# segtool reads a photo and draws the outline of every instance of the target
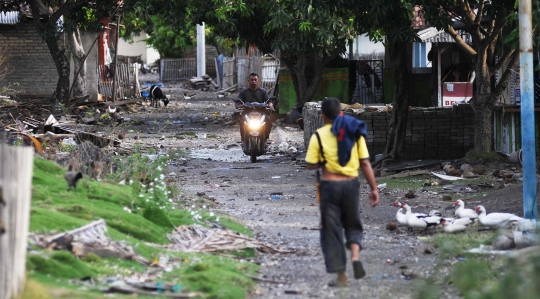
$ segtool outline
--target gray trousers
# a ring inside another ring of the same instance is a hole
[[[345,248],[350,249],[350,243],[357,243],[362,248],[361,242],[363,238],[363,227],[359,215],[359,183],[357,178],[354,179],[339,181],[321,181],[320,189],[321,201],[321,213],[322,227],[320,231],[320,240],[325,262],[327,272],[330,273],[345,271],[346,267],[347,257]],[[345,245],[343,241],[343,231],[345,234]]]

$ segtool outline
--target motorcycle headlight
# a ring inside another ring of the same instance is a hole
[[[249,119],[248,124],[249,128],[252,129],[257,129],[261,127],[262,125],[261,120],[259,119]]]

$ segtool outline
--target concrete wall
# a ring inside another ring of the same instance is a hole
[[[23,22],[13,25],[0,25],[0,49],[4,50],[8,56],[8,61],[7,66],[11,71],[4,79],[0,81],[0,88],[12,84],[18,84],[12,87],[21,91],[20,97],[51,97],[55,90],[58,79],[57,72],[54,63],[47,46],[31,22]],[[98,81],[97,72],[98,47],[96,42],[87,59],[87,90],[93,100],[97,100],[97,85]],[[83,47],[87,52],[98,33],[82,33]],[[75,71],[71,69],[71,80]]]
[[[150,65],[160,58],[159,53],[153,48],[148,46],[144,40],[146,37],[146,33],[142,33],[133,37],[133,42],[128,42],[121,38],[119,40],[119,55],[130,56],[135,56],[142,55],[141,58],[144,62]]]
[[[414,108],[409,112],[404,153],[404,158],[413,160],[422,159],[452,159],[464,157],[467,152],[474,148],[474,113],[470,105],[459,105],[448,108]],[[354,113],[352,109],[345,109],[345,113],[366,122],[368,129],[367,145],[372,160],[376,154],[382,154],[385,148],[391,114],[386,112],[368,112]],[[303,109],[304,127],[304,139],[306,146],[315,130],[323,125],[320,115],[320,108],[316,108],[315,103],[307,103]]]
[[[0,87],[4,87],[10,84],[19,84],[15,88],[21,91],[20,96],[47,97],[51,97],[56,88],[58,77],[54,63],[51,57],[47,46],[35,29],[31,22],[23,22],[13,25],[0,25],[0,48],[5,51],[8,56],[8,67],[11,71],[4,79],[0,81]]]
[[[85,32],[81,34],[81,38],[83,45],[83,47],[86,52],[88,56],[86,60],[86,85],[87,91],[90,96],[90,101],[97,101],[98,97],[98,82],[99,78],[98,69],[98,62],[99,64],[98,55],[99,50],[98,44],[99,40],[91,47],[98,34],[97,32]],[[72,69],[72,74],[77,71]],[[73,68],[73,64],[70,66]]]

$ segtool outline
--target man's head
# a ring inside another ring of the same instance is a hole
[[[322,115],[327,118],[326,119],[330,121],[335,119],[341,112],[341,104],[339,100],[335,98],[325,98],[325,99],[322,103],[321,109],[322,113]]]
[[[258,88],[259,84],[259,76],[255,73],[251,73],[249,76],[248,82],[249,84],[249,88],[252,90],[256,90]]]

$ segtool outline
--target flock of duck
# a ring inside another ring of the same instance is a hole
[[[398,201],[394,202],[391,206],[400,207],[396,214],[396,219],[399,224],[408,227],[410,230],[417,229],[427,232],[428,228],[442,226],[444,233],[456,233],[465,231],[473,224],[477,223],[481,226],[493,229],[502,228],[511,228],[515,231],[535,231],[537,227],[537,220],[531,220],[520,217],[510,213],[503,213],[497,212],[488,214],[482,205],[478,205],[474,210],[466,208],[463,200],[457,200],[451,207],[455,208],[454,218],[444,217],[438,210],[431,210],[428,214],[420,213],[413,213],[410,206],[406,203],[402,203]]]

